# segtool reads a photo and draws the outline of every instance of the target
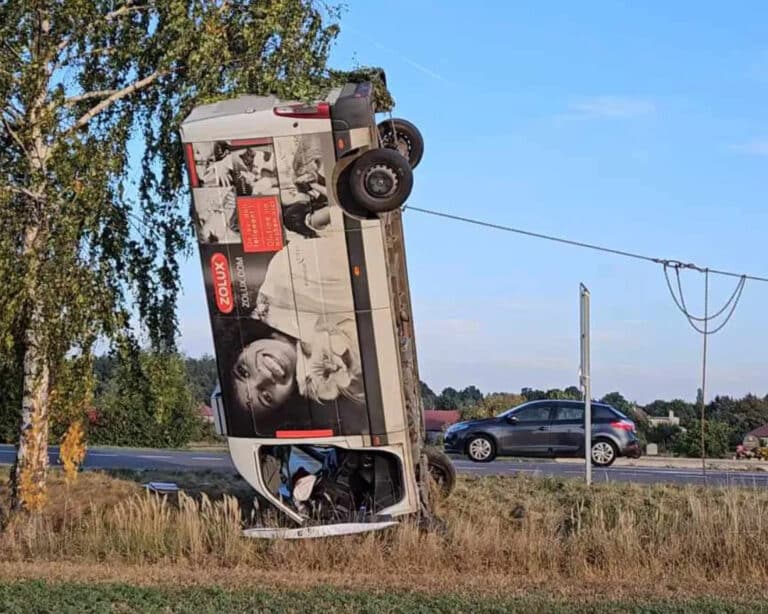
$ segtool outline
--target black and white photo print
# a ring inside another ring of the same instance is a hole
[[[333,168],[334,154],[331,142],[326,143],[321,134],[307,134],[293,137],[280,137],[275,139],[275,149],[284,223],[288,242],[297,238],[318,238],[328,229],[331,222],[326,171]]]
[[[236,245],[225,249],[202,245],[206,291],[208,295],[222,388],[230,431],[236,436],[271,436],[279,429],[329,429],[336,434],[361,434],[368,428],[360,350],[351,287],[346,264],[346,250],[343,234],[293,243],[272,254],[246,254]]]
[[[200,187],[232,187],[238,196],[267,195],[277,195],[279,191],[274,152],[271,143],[260,140],[244,140],[242,141],[217,141],[213,143],[194,143],[193,148],[194,164]]]
[[[203,244],[228,243],[237,243],[241,242],[235,192],[230,188],[193,188],[193,214],[198,241]]]

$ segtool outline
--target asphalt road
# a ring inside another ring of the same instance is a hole
[[[118,448],[95,448],[88,451],[85,463],[85,469],[149,469],[178,471],[191,470],[209,470],[234,471],[233,466],[227,453],[220,452],[160,450]],[[757,487],[768,487],[768,473],[760,472],[707,470],[706,480],[699,469],[685,469],[642,467],[630,467],[617,465],[606,469],[593,469],[593,481],[598,482],[618,481],[650,484],[655,483],[726,485]],[[583,476],[583,464],[567,463],[539,460],[521,461],[501,459],[489,464],[477,464],[465,459],[454,458],[454,463],[459,473],[466,475],[509,475],[521,473],[533,475],[579,478]],[[0,464],[12,464],[16,452],[12,446],[0,445]],[[59,450],[54,446],[50,452],[51,464],[55,465]]]

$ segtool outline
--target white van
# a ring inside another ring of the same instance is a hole
[[[402,120],[386,120],[377,126],[371,83],[348,84],[332,90],[324,99],[311,104],[247,95],[193,109],[181,129],[193,199],[192,212],[198,239],[221,387],[214,396],[217,430],[227,436],[232,459],[239,472],[260,494],[301,527],[360,522],[373,526],[416,511],[419,504],[405,410],[396,324],[393,317],[385,253],[384,225],[378,215],[402,207],[412,188],[412,171],[422,156],[423,142],[417,128]]]

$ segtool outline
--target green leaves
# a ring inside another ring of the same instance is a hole
[[[338,30],[312,0],[41,0],[34,2],[0,2],[0,99],[0,279],[0,352],[14,364],[29,328],[34,326],[40,356],[59,377],[52,385],[65,387],[67,354],[86,355],[97,339],[120,340],[139,335],[158,351],[172,351],[176,335],[176,302],[179,290],[179,258],[189,250],[189,230],[178,125],[194,106],[204,101],[246,93],[276,93],[284,97],[309,98],[328,85],[326,57]],[[162,395],[155,390],[152,397],[164,408]],[[149,380],[162,379],[154,371]]]
[[[143,352],[139,355],[124,353],[117,357],[116,368],[105,389],[96,400],[98,419],[89,427],[89,438],[95,443],[115,445],[154,447],[177,447],[185,445],[200,432],[202,424],[188,381],[183,359],[177,354]]]

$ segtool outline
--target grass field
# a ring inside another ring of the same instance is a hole
[[[255,598],[263,611],[285,611],[303,604],[339,602],[335,609],[382,611],[382,602],[395,611],[456,611],[475,603],[474,611],[564,611],[567,602],[605,606],[606,599],[620,603],[628,611],[753,611],[758,600],[768,597],[768,492],[758,489],[708,489],[693,487],[598,484],[590,491],[578,481],[520,476],[460,479],[453,495],[438,506],[447,524],[446,534],[424,534],[408,522],[389,532],[300,542],[267,542],[242,539],[240,529],[257,521],[252,490],[237,476],[218,473],[125,472],[102,473],[86,472],[69,488],[57,474],[52,475],[49,505],[41,517],[17,520],[0,537],[1,604],[23,603],[22,596],[43,588],[28,581],[41,578],[57,582],[43,611],[66,611],[66,596],[88,591],[96,612],[124,593],[149,605],[174,602],[169,587],[192,591],[182,603],[205,603],[206,611],[226,611]],[[152,479],[177,481],[186,493],[169,499],[143,493],[140,483]],[[267,592],[246,594],[238,591],[245,587]],[[724,609],[724,603],[739,604],[742,609]],[[0,479],[0,502],[7,495]],[[115,589],[110,583],[134,586]],[[651,609],[630,609],[644,603]],[[96,586],[91,591],[76,583]]]
[[[0,612],[17,614],[40,613],[60,614],[77,613],[183,613],[196,614],[232,612],[318,612],[348,612],[377,614],[430,612],[517,613],[631,613],[720,614],[750,612],[768,612],[768,606],[747,599],[737,603],[707,598],[668,600],[619,601],[607,599],[573,602],[538,594],[521,597],[473,597],[465,595],[427,595],[416,592],[374,592],[346,591],[333,588],[318,588],[307,591],[248,590],[230,591],[214,588],[146,588],[123,585],[53,584],[34,581],[0,585]]]

